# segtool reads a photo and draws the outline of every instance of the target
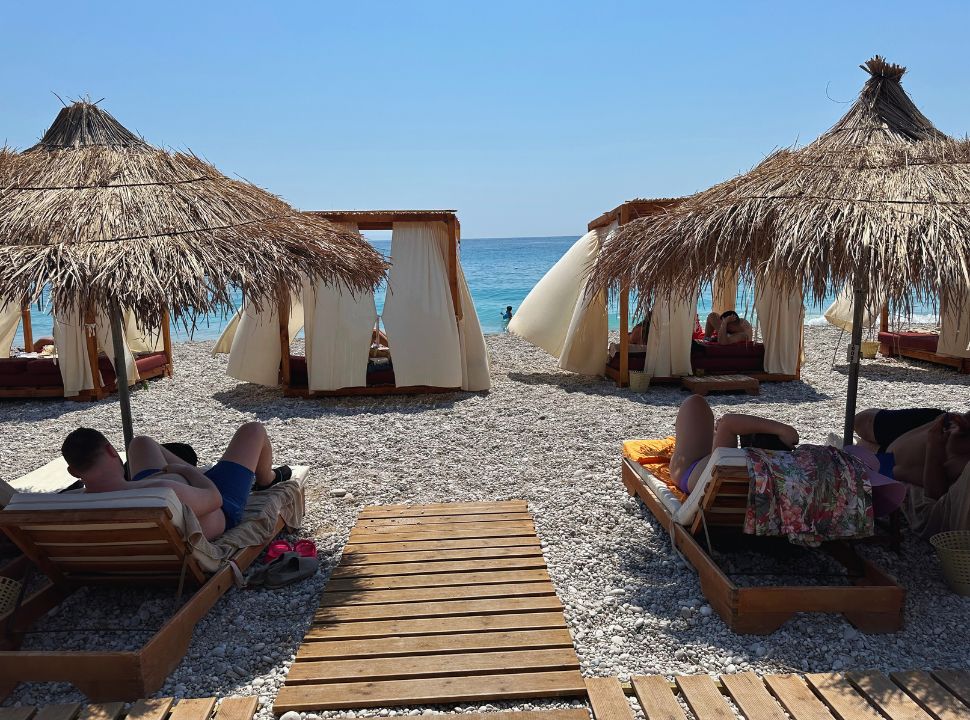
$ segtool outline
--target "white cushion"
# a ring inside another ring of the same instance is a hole
[[[181,530],[183,526],[183,515],[182,504],[174,490],[167,488],[137,488],[103,493],[17,493],[2,511],[28,511],[36,513],[37,523],[43,523],[43,511],[154,508],[165,508],[170,511],[174,525]]]
[[[681,502],[677,496],[673,493],[668,485],[653,474],[647,468],[632,460],[627,463],[651,490],[672,517],[677,514],[681,506]]]

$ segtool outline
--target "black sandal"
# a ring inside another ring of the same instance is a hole
[[[253,491],[260,491],[268,489],[280,483],[290,480],[292,477],[292,470],[288,465],[283,465],[273,469],[274,477],[272,481],[267,485],[260,485],[254,482]]]

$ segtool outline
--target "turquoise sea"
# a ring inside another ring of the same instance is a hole
[[[506,328],[501,316],[507,304],[516,309],[534,285],[577,240],[579,236],[559,236],[561,237],[463,239],[461,245],[461,261],[484,333],[502,333]],[[220,316],[200,317],[192,334],[181,327],[173,328],[173,340],[207,340],[219,337],[226,320]],[[33,315],[34,337],[51,333],[51,317],[35,309]],[[823,322],[820,316],[823,308],[809,306],[806,310],[806,322],[812,324]],[[389,254],[390,237],[375,237],[370,240],[382,253]],[[752,306],[750,293],[743,288],[739,292],[738,307],[741,311]],[[699,303],[699,312],[702,318],[710,307],[710,295],[702,293]],[[610,326],[615,330],[618,326],[617,307],[612,307],[610,314]],[[384,296],[382,288],[377,295],[378,310],[382,309]],[[22,336],[18,335],[15,345],[22,343]],[[932,312],[926,309],[926,316]]]

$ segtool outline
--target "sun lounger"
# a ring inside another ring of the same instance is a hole
[[[640,498],[670,535],[675,546],[698,573],[702,590],[712,607],[732,630],[739,633],[764,634],[771,633],[797,612],[822,612],[841,613],[854,625],[864,632],[892,632],[902,628],[905,591],[894,579],[870,562],[861,558],[844,542],[826,544],[823,548],[845,567],[854,581],[854,585],[764,586],[738,586],[720,568],[710,554],[710,536],[716,529],[740,533],[744,524],[749,484],[745,452],[739,449],[718,448],[695,488],[685,500],[681,500],[664,480],[626,456],[622,462],[622,479],[629,493]]]
[[[0,699],[21,681],[65,681],[73,684],[93,701],[131,700],[149,695],[159,688],[187,651],[195,625],[284,527],[299,528],[304,512],[303,483],[309,470],[295,467],[293,479],[251,496],[243,522],[213,542],[206,540],[193,513],[182,505],[172,490],[151,488],[96,494],[72,493],[18,493],[0,513],[0,528],[50,581],[27,597],[16,609],[0,617]],[[24,631],[81,586],[94,584],[159,585],[172,587],[172,598],[188,597],[168,621],[136,652],[19,651]]]
[[[896,332],[882,331],[878,333],[879,352],[886,357],[892,357],[896,356],[913,359],[954,368],[961,373],[970,373],[970,358],[962,358],[937,353],[940,337],[938,333],[924,332]]]

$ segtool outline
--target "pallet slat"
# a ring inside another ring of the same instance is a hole
[[[367,543],[355,543],[344,548],[344,555],[369,554],[373,553],[422,551],[460,549],[473,549],[507,547],[525,547],[540,548],[540,542],[535,535],[522,536],[458,539],[397,541],[393,542]]]
[[[620,683],[616,678],[608,677],[586,678],[586,687],[590,704],[595,720],[634,720],[634,716]]]
[[[400,603],[416,603],[453,600],[501,598],[555,595],[549,582],[526,582],[528,583],[490,584],[420,588],[410,588],[379,590],[339,591],[325,591],[321,597],[320,608],[328,607]]]
[[[82,710],[78,716],[78,720],[116,720],[123,715],[125,703],[121,702],[115,702],[111,703],[101,703],[89,705]]]
[[[685,720],[686,716],[682,708],[676,700],[668,682],[662,676],[652,675],[632,677],[631,681],[634,692],[647,720]]]
[[[363,509],[358,516],[358,520],[379,517],[422,516],[453,515],[516,512],[523,512],[527,510],[527,503],[521,499],[514,501],[495,501],[446,503],[415,505],[402,504],[398,505],[371,506]]]
[[[331,575],[332,579],[433,574],[440,573],[477,572],[503,570],[536,569],[546,567],[542,555],[529,557],[498,558],[429,562],[417,562],[343,565],[335,569]]]
[[[834,715],[842,720],[885,720],[846,680],[834,673],[806,674],[805,679],[815,690]]]
[[[833,716],[824,705],[799,676],[790,674],[784,675],[768,675],[763,678],[764,682],[789,714],[793,720],[833,720]]]
[[[127,720],[164,720],[168,713],[174,702],[174,698],[159,698],[155,699],[148,699],[138,700],[129,710],[127,716]]]
[[[719,691],[711,678],[706,675],[693,675],[676,677],[676,683],[689,707],[696,717],[706,720],[735,720],[735,715]]]
[[[50,705],[40,708],[34,716],[34,720],[73,720],[78,714],[81,708],[80,703],[66,703],[62,704]]]
[[[426,635],[504,630],[524,630],[566,628],[562,613],[550,612],[534,612],[521,614],[508,614],[488,616],[453,617],[374,621],[364,621],[311,626],[305,639],[314,641],[344,639],[357,639],[406,635]]]
[[[387,619],[406,619],[474,615],[492,615],[519,612],[552,611],[563,609],[556,595],[502,599],[464,600],[418,603],[407,603],[372,605],[335,606],[319,608],[314,615],[314,623],[349,622],[353,621]]]
[[[328,588],[334,591],[379,590],[395,588],[414,588],[437,587],[479,584],[500,584],[516,582],[535,582],[540,581],[551,582],[546,569],[495,571],[472,573],[451,573],[443,574],[361,578],[339,578],[328,582]]]
[[[26,707],[16,707],[0,708],[0,720],[28,720],[35,714],[36,710],[33,706]]]
[[[542,557],[541,548],[536,544],[519,547],[465,548],[423,551],[372,553],[346,552],[341,559],[341,565],[381,564],[392,563],[408,563],[482,559],[490,559],[508,557]]]
[[[216,702],[216,698],[200,698],[198,699],[182,699],[177,702],[169,717],[169,720],[208,720],[215,706]]]
[[[220,703],[214,720],[251,720],[255,714],[258,707],[259,697],[248,696],[246,697],[227,697]]]
[[[374,517],[358,518],[359,527],[393,526],[398,527],[418,524],[432,526],[436,524],[443,524],[477,522],[500,522],[531,521],[531,517],[526,511],[483,514],[470,514],[439,516],[411,516],[378,518]]]
[[[904,690],[923,708],[939,720],[958,720],[970,716],[970,708],[936,681],[929,672],[915,671],[895,672],[890,674],[891,679]]]
[[[882,672],[846,672],[846,677],[869,701],[886,715],[894,720],[934,720],[931,716],[926,712],[901,689]]]
[[[748,720],[788,720],[784,712],[779,706],[760,679],[753,672],[744,672],[735,674],[723,675],[719,678],[734,702]]]
[[[970,705],[970,672],[959,670],[937,670],[932,673],[936,680],[949,690],[953,694],[964,702]]]

